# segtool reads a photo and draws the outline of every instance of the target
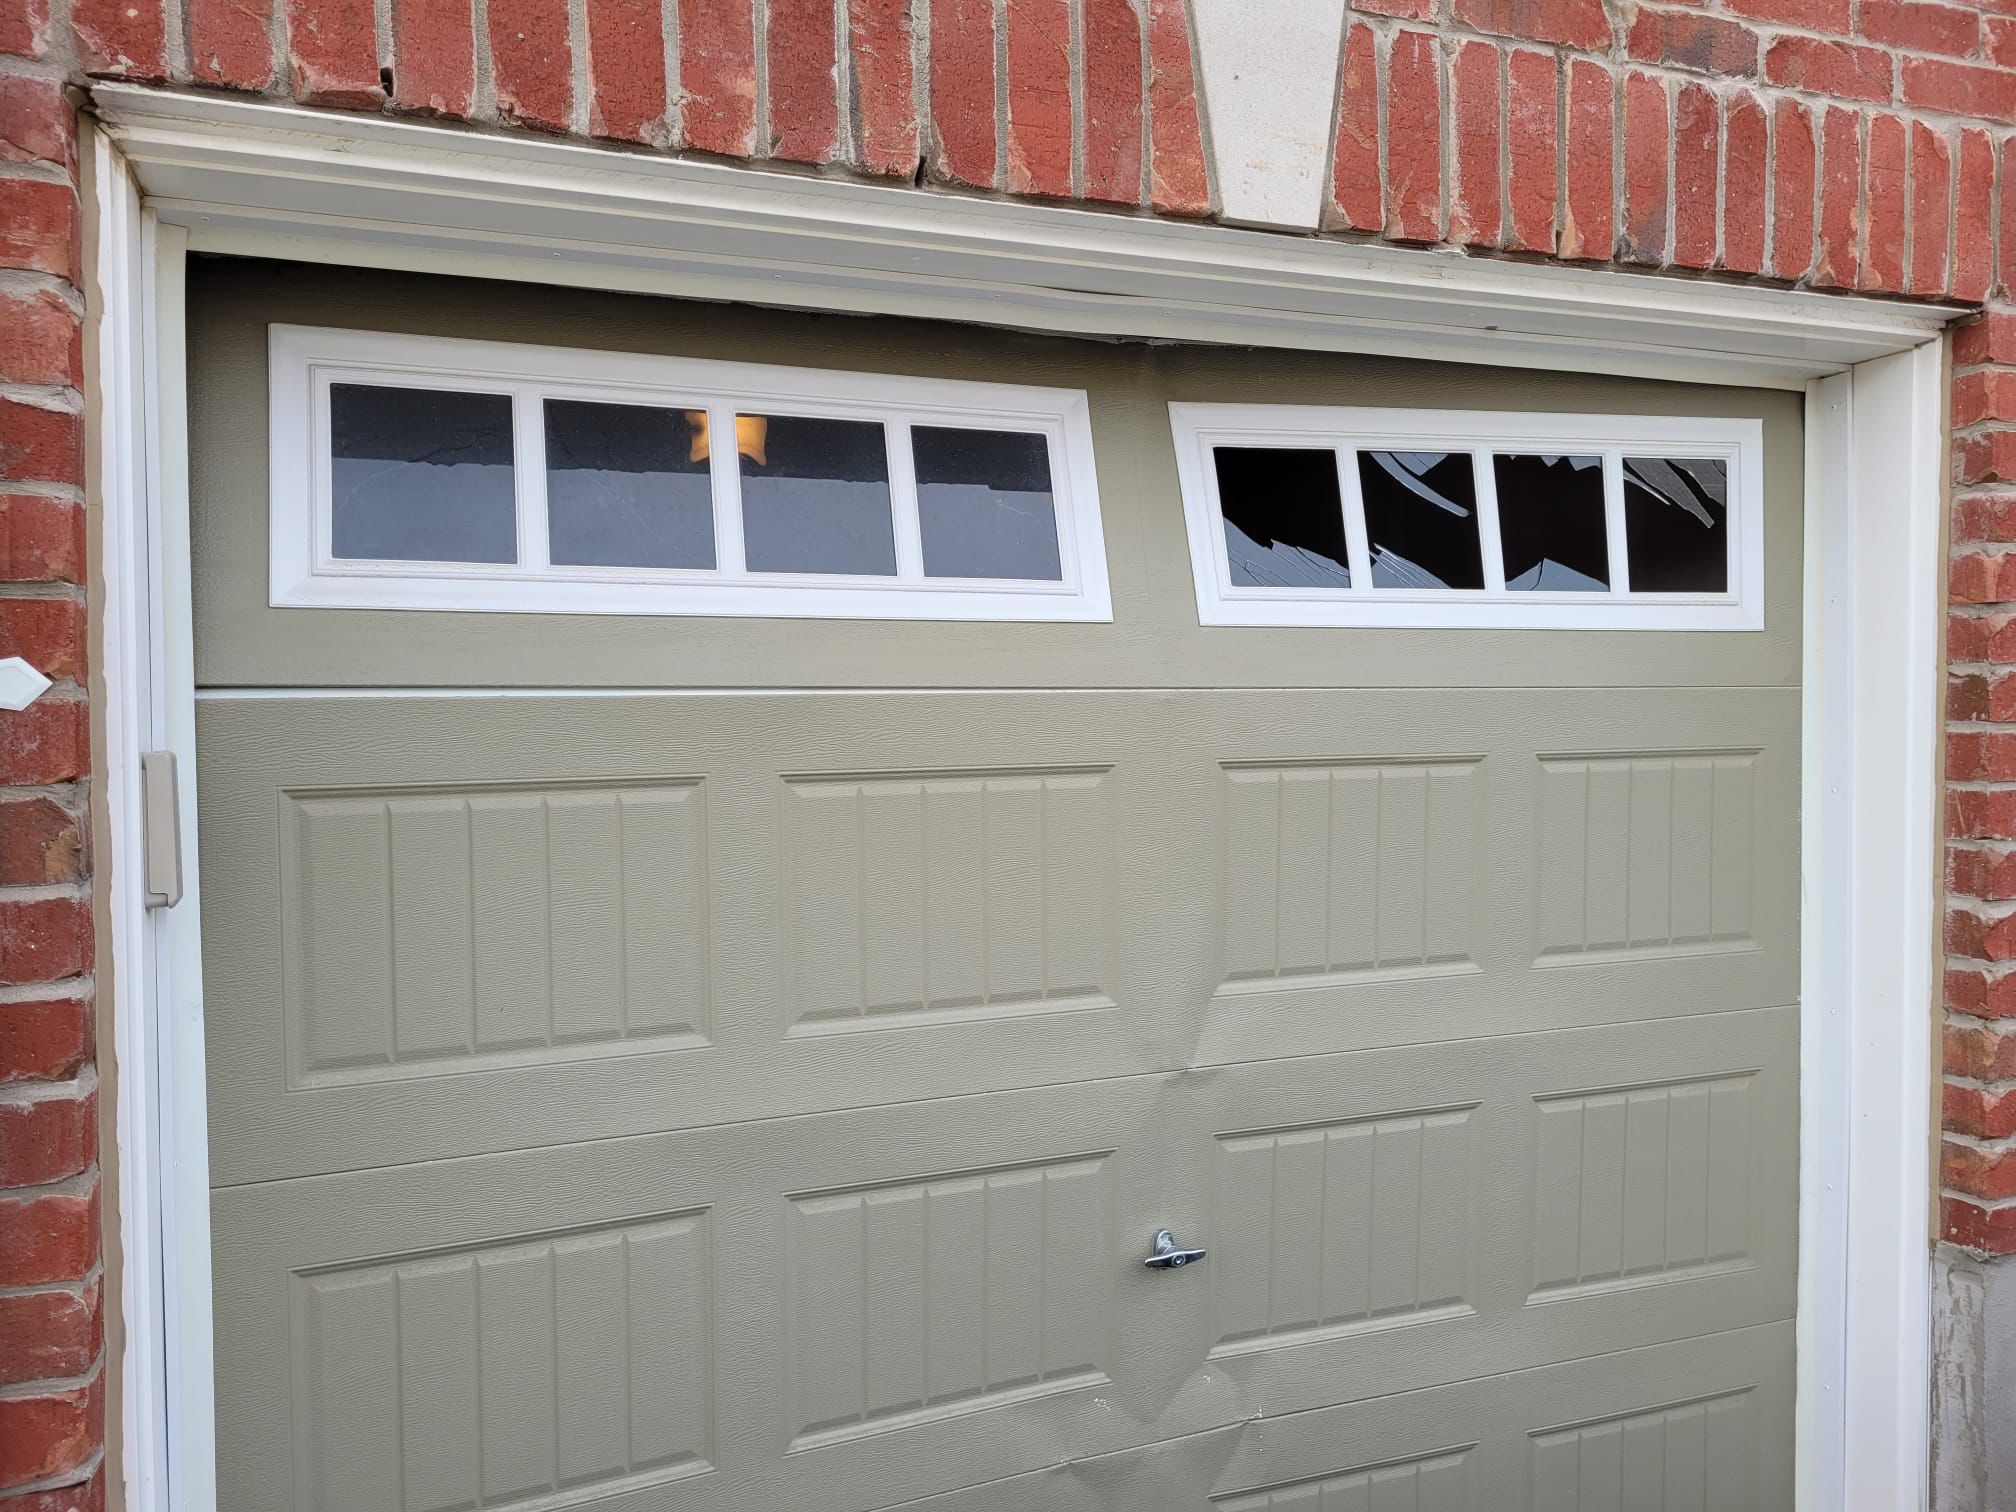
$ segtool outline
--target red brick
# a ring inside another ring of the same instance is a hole
[[[1942,53],[1963,57],[1972,54],[1980,43],[1981,29],[1978,13],[1952,5],[1928,3],[1923,0],[1860,0],[1859,31],[1866,38],[1884,45],[1910,51]]]
[[[32,385],[76,387],[82,383],[82,322],[72,304],[54,291],[44,290],[30,294],[0,294],[0,381]]]
[[[683,143],[691,149],[728,156],[746,157],[753,151],[756,127],[755,47],[751,6],[719,0],[678,0]]]
[[[21,1494],[6,1503],[3,1512],[105,1512],[104,1482],[105,1470],[102,1463],[87,1480],[68,1486]]]
[[[2016,973],[1997,976],[1978,968],[1948,968],[1944,974],[1943,995],[1945,1007],[1956,1011],[2000,1021],[2016,1016]]]
[[[2003,68],[2016,68],[2016,17],[1987,16],[1982,18],[1984,31],[1981,53],[1989,62]]]
[[[930,7],[930,92],[933,139],[931,169],[938,178],[986,187],[995,185],[996,157],[994,49],[994,10],[991,0],[938,0]]]
[[[1503,142],[1499,52],[1492,44],[1472,40],[1459,45],[1451,65],[1452,133],[1455,157],[1450,203],[1450,241],[1490,249],[1499,246],[1504,219]],[[1520,82],[1515,71],[1509,132],[1516,145],[1535,114],[1531,102],[1522,99]],[[1551,220],[1551,179],[1554,161],[1552,145],[1546,150],[1549,178],[1547,216]],[[1541,60],[1551,81],[1554,64],[1551,54],[1521,54]],[[1548,136],[1553,137],[1554,109],[1550,91],[1546,112]],[[1520,173],[1515,157],[1513,175]]]
[[[769,154],[780,159],[817,164],[834,160],[840,153],[837,56],[832,0],[767,0],[765,37],[768,82]],[[656,16],[654,0],[636,0],[649,5]]]
[[[1947,859],[1947,889],[1950,894],[1968,898],[1996,901],[2006,901],[2016,897],[2016,853],[2000,853],[1977,849],[1955,848],[1949,852]]]
[[[453,119],[468,118],[473,103],[475,45],[472,12],[467,0],[392,0],[391,31],[394,57],[393,100],[403,110]]]
[[[1910,293],[1935,296],[1945,293],[1948,276],[1949,218],[1952,210],[1951,149],[1947,138],[1921,122],[1911,123],[1910,174],[1911,220],[1911,261],[1907,286]]]
[[[1559,69],[1555,54],[1516,49],[1508,59],[1510,105],[1508,133],[1511,225],[1509,245],[1516,250],[1553,254],[1560,243],[1556,208],[1559,201]]]
[[[1953,329],[1953,361],[1957,367],[1991,362],[2016,365],[2016,312],[1992,311]],[[2004,171],[2016,166],[2007,155],[2016,149],[2016,137],[2005,143]]]
[[[86,853],[83,827],[79,817],[48,797],[36,797],[14,800],[0,800],[0,885],[36,885],[77,882],[85,875]],[[6,1078],[5,1066],[0,1066],[0,1081]]]
[[[1436,9],[1436,0],[1353,0],[1351,11],[1360,14],[1374,14],[1402,19],[1421,20],[1433,20]]]
[[[94,1093],[81,1096],[50,1096],[22,1103],[0,1103],[0,1185],[19,1187],[35,1186],[63,1180],[84,1172],[97,1158],[97,1101]]]
[[[1130,0],[1083,0],[1083,35],[1084,120],[1083,131],[1084,195],[1090,200],[1134,204],[1142,199],[1144,85],[1140,20]]]
[[[1907,195],[1907,134],[1903,120],[1894,116],[1876,115],[1869,119],[1865,160],[1866,182],[1860,288],[1889,292],[1903,292]]]
[[[2016,664],[2016,614],[1949,614],[1948,658],[1953,663],[1988,663],[2004,666]],[[1949,780],[1979,780],[2016,781],[2016,732],[1954,732],[1950,737],[1949,754],[1955,749],[1950,742],[1972,741],[1965,751],[1972,766],[1949,765]]]
[[[1068,197],[1071,192],[1074,121],[1070,56],[1070,13],[1065,0],[1008,0],[1006,13],[1007,125],[1007,189],[1014,193],[1057,198]]]
[[[1439,39],[1433,33],[1403,29],[1392,37],[1388,58],[1386,133],[1387,235],[1393,240],[1431,242],[1441,238],[1441,148],[1442,130]]]
[[[510,123],[555,132],[570,130],[572,113],[572,55],[566,0],[488,0],[487,23],[498,112]],[[697,72],[687,74],[689,119],[707,78],[697,59],[687,65]],[[708,7],[724,17],[735,12],[735,6]],[[746,135],[741,152],[749,151]],[[689,41],[687,58],[694,58]]]
[[[79,414],[0,398],[0,480],[64,482],[81,486],[83,482],[82,426]]]
[[[1673,262],[1684,267],[1704,269],[1715,265],[1718,235],[1718,161],[1720,128],[1718,98],[1704,85],[1690,81],[1682,84],[1675,99],[1673,162],[1674,229]]]
[[[292,94],[304,104],[375,111],[383,104],[372,0],[286,0],[288,59]],[[497,6],[492,7],[494,36]]]
[[[21,655],[53,680],[68,678],[82,681],[86,670],[86,626],[83,605],[75,600],[47,598],[0,598],[0,657]]]
[[[98,1382],[88,1386],[30,1396],[0,1397],[0,1490],[56,1478],[83,1465],[103,1444],[102,1393]]]
[[[860,124],[859,165],[873,172],[906,179],[915,174],[920,155],[914,92],[914,60],[909,0],[849,0],[848,17],[849,48],[853,69],[853,94]]]
[[[0,983],[24,984],[62,980],[82,974],[91,968],[93,933],[90,907],[87,901],[65,897],[20,900],[0,896]]]
[[[1951,1131],[1984,1138],[2004,1138],[2016,1133],[2016,1091],[1997,1091],[1986,1088],[1957,1086],[1949,1083],[1943,1087],[1942,1109],[1944,1126]]]
[[[164,7],[160,0],[71,0],[71,26],[77,45],[79,64],[87,74],[147,82],[165,82],[168,78],[165,44]]]
[[[1943,1036],[1943,1067],[1947,1074],[1965,1076],[1981,1081],[2005,1081],[2016,1077],[2016,1032],[1988,1025],[1970,1025],[1947,1024]]]
[[[1941,1148],[1940,1186],[1991,1201],[2016,1196],[2016,1151],[1969,1145],[1947,1140]]]
[[[1205,165],[1197,93],[1192,39],[1185,0],[1147,0],[1149,21],[1150,187],[1154,208],[1172,214],[1193,216],[1207,214],[1212,204]]]
[[[1774,39],[1765,52],[1765,77],[1771,82],[1837,98],[1887,102],[1893,91],[1893,67],[1890,55],[1873,47],[1787,34]]]
[[[28,179],[0,179],[0,267],[48,273],[75,283],[80,276],[81,232],[76,191],[69,185]]]
[[[1860,113],[1838,106],[1826,107],[1823,128],[1818,261],[1813,280],[1824,287],[1853,288],[1859,280],[1860,199],[1863,165]]]
[[[1608,50],[1612,41],[1611,27],[1600,0],[1454,0],[1454,15],[1459,22],[1474,29],[1519,39],[1589,50]]]
[[[1941,1237],[1948,1242],[1989,1254],[2016,1254],[2016,1206],[1990,1209],[1958,1197],[1947,1197],[1942,1200]]]
[[[59,998],[0,1003],[0,1083],[24,1080],[61,1080],[74,1076],[91,1054],[91,1015],[87,1004],[79,998]]]
[[[588,131],[592,136],[661,147],[671,145],[662,8],[658,0],[585,0],[585,32],[587,55]],[[773,48],[772,62],[773,102],[777,99],[781,69]],[[830,86],[832,31],[830,13],[826,32]]]
[[[1373,231],[1384,226],[1384,210],[1379,153],[1377,36],[1369,26],[1351,23],[1343,47],[1332,180],[1332,199],[1335,223],[1347,229]]]
[[[1973,495],[1956,500],[1954,511],[1953,537],[1956,542],[1974,541],[2003,543],[2016,542],[2016,495]]]
[[[49,1193],[32,1196],[0,1195],[0,1286],[30,1286],[83,1279],[97,1263],[99,1254],[99,1195],[95,1185],[87,1194]]]
[[[1725,8],[1731,12],[1761,21],[1819,31],[1846,34],[1851,30],[1851,0],[1725,0]]]
[[[1766,185],[1769,156],[1769,129],[1767,113],[1749,90],[1735,90],[1728,97],[1725,118],[1724,166],[1722,180],[1722,243],[1720,266],[1733,272],[1755,275],[1764,268],[1766,237]]]
[[[0,1296],[0,1385],[81,1376],[88,1372],[102,1348],[101,1287],[96,1281],[78,1293],[60,1289]]]
[[[187,27],[192,78],[199,83],[254,92],[266,90],[275,77],[271,0],[188,0]]]
[[[0,75],[0,162],[44,162],[72,171],[76,164],[76,116],[65,97],[60,80],[21,75]]]
[[[2016,482],[2016,430],[1996,429],[1961,438],[1954,443],[1955,481],[1962,485],[1997,482]]]
[[[2006,602],[2016,599],[2016,554],[1956,551],[1949,562],[1949,596],[1954,603],[1964,605]]]
[[[1977,302],[1986,298],[1993,283],[1995,166],[1993,142],[1987,132],[1973,128],[1962,128],[1959,134],[1959,149],[1954,210],[1952,293],[1955,298]]]
[[[82,701],[45,695],[26,710],[15,712],[0,711],[0,784],[37,785],[75,780],[89,772],[88,705]]]
[[[1656,76],[1634,70],[1626,76],[1624,107],[1624,215],[1619,259],[1656,265],[1666,260],[1671,223],[1668,189],[1671,127],[1665,82]]]
[[[1633,19],[1627,37],[1628,54],[1634,60],[1721,74],[1755,74],[1759,58],[1759,42],[1755,32],[1739,22],[1698,11],[1639,8]]]
[[[2016,73],[2005,69],[1963,64],[1944,60],[1908,57],[1902,60],[1901,97],[1906,104],[1971,117],[2016,123]]]
[[[1568,260],[1608,260],[1614,249],[1614,84],[1608,69],[1596,63],[1579,59],[1570,61],[1567,78],[1565,195],[1559,254]]]
[[[30,494],[0,494],[0,582],[82,582],[85,568],[84,512],[80,506],[68,501]]]
[[[2000,368],[1985,368],[1965,372],[1954,378],[1952,385],[1952,424],[1956,429],[1971,426],[1985,420],[2016,421],[2016,369]]]
[[[43,57],[48,49],[51,16],[48,0],[17,0],[14,4],[0,6],[0,54],[34,59]]]

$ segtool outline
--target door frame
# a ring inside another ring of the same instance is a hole
[[[1924,1507],[1929,1483],[1930,1264],[1935,1225],[1935,1073],[1945,422],[1945,325],[1960,309],[1282,237],[1269,233],[895,189],[131,86],[100,86],[87,133],[93,498],[102,534],[93,600],[104,629],[92,699],[99,749],[100,904],[110,948],[99,996],[111,1026],[122,1331],[118,1359],[121,1472],[132,1512],[208,1512],[215,1502],[206,1114],[202,1023],[182,270],[192,250],[851,311],[946,317],[1033,329],[1406,355],[1800,390],[1806,397],[1802,828],[1801,1187],[1796,1461],[1801,1509]],[[184,896],[174,908],[147,907],[140,753],[176,753]]]

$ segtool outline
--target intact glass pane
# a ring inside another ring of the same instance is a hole
[[[1232,583],[1239,586],[1349,588],[1350,582],[1336,454],[1328,449],[1294,448],[1216,447],[1213,454]]]
[[[746,558],[751,571],[891,576],[896,572],[885,429],[882,423],[806,417],[740,415],[736,421]]]
[[[711,481],[705,441],[705,414],[645,406],[548,399],[544,403],[550,557],[553,564],[659,568],[712,568],[715,564]]]
[[[517,559],[511,398],[507,395],[335,383],[330,388],[332,549],[337,558],[510,564]]]
[[[1517,591],[1603,592],[1609,588],[1609,574],[1602,457],[1536,454],[1500,454],[1493,457],[1506,588]]]
[[[1370,573],[1375,589],[1478,589],[1484,587],[1472,458],[1466,453],[1368,451],[1358,453],[1358,466],[1370,552]]]
[[[917,486],[924,571],[928,577],[1060,581],[1061,570],[1047,438],[1043,435],[971,429],[916,426],[910,430]]]
[[[1725,460],[1627,457],[1623,460],[1625,524],[1630,586],[1634,592],[1719,593],[1728,590],[1728,480]]]

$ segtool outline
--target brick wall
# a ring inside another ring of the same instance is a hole
[[[24,653],[59,681],[32,711],[0,717],[0,1189],[0,1512],[94,1505],[101,1425],[88,851],[77,212],[74,132],[62,89],[98,76],[230,90],[324,107],[463,121],[976,192],[1081,199],[1132,213],[1209,217],[1215,204],[1187,0],[87,0],[0,0],[0,655]],[[1945,1235],[1984,1251],[2016,1254],[2016,166],[2016,0],[1355,0],[1339,62],[1326,235],[1981,303],[1995,310],[1955,341],[1945,1137]]]

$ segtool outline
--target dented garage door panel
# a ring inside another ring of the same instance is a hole
[[[199,733],[221,1504],[229,1512],[933,1507],[948,1512],[1164,1507],[1766,1512],[1790,1503],[1798,1097],[1798,423],[1781,398],[1545,377],[1511,395],[1568,408],[1675,408],[1766,417],[1772,629],[1756,636],[1198,630],[1170,465],[1165,398],[1290,397],[1299,377],[1340,401],[1483,402],[1473,379],[1389,363],[1143,351],[821,321],[814,360],[1082,384],[1093,390],[1116,619],[1112,626],[895,626],[270,611],[243,579],[265,451],[245,422],[266,318],[467,331],[461,285],[310,275],[299,289],[196,279],[199,616],[206,649]],[[620,338],[603,302],[567,296],[550,340],[689,338],[693,351],[791,327],[791,317],[659,307]],[[1139,1264],[1161,1227],[1210,1254],[1179,1272]]]

